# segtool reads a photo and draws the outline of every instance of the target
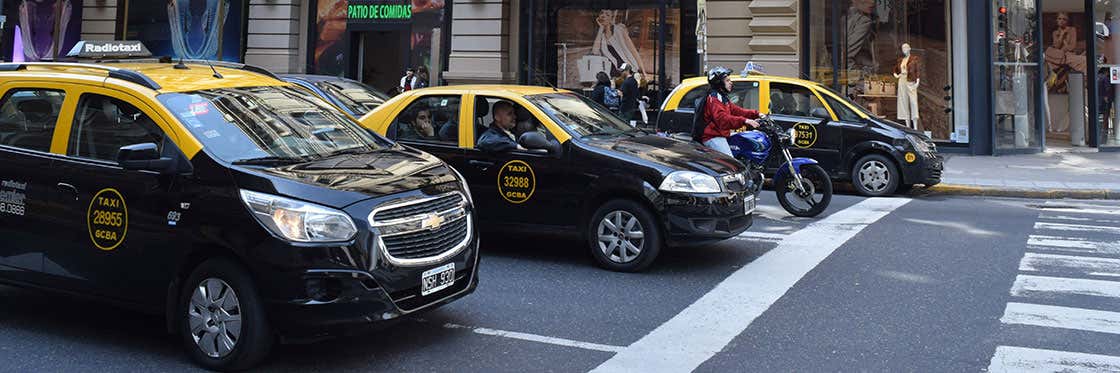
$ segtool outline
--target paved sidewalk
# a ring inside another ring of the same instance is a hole
[[[931,193],[1053,198],[1120,199],[1120,153],[1047,152],[1039,154],[1006,156],[971,156],[945,153],[946,165],[941,184],[927,190]]]

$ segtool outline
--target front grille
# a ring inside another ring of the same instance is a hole
[[[379,211],[373,216],[373,220],[380,222],[386,222],[399,219],[408,218],[430,213],[442,212],[453,209],[460,206],[463,201],[462,195],[458,193],[450,193],[432,200]]]
[[[468,235],[468,216],[463,216],[434,230],[424,230],[392,236],[382,237],[382,241],[388,254],[397,259],[416,259],[432,257],[453,249],[462,243]]]

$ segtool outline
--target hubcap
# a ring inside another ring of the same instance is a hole
[[[633,261],[640,255],[644,245],[644,234],[642,225],[636,217],[625,211],[613,211],[605,216],[600,222],[597,229],[599,250],[613,262],[624,264]]]
[[[885,190],[889,184],[891,176],[886,165],[876,159],[863,163],[859,171],[859,178],[861,185],[871,192],[881,192]]]
[[[207,278],[198,285],[192,294],[189,307],[187,311],[191,336],[200,350],[208,356],[214,358],[221,358],[227,356],[235,347],[240,338],[241,328],[241,310],[238,298],[232,287],[222,280],[214,278]]]

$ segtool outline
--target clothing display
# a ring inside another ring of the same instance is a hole
[[[921,74],[920,58],[909,53],[910,49],[908,45],[904,45],[903,49],[905,56],[896,63],[894,73],[898,79],[897,90],[897,119],[904,121],[910,127],[917,129],[917,122],[920,117],[918,103],[918,91]]]

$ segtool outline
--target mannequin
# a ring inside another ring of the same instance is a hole
[[[919,57],[911,55],[911,47],[907,42],[901,45],[903,56],[895,65],[894,70],[894,77],[898,79],[897,90],[897,118],[902,121],[909,127],[917,130],[919,117],[918,98],[918,89],[920,82],[920,62]]]

